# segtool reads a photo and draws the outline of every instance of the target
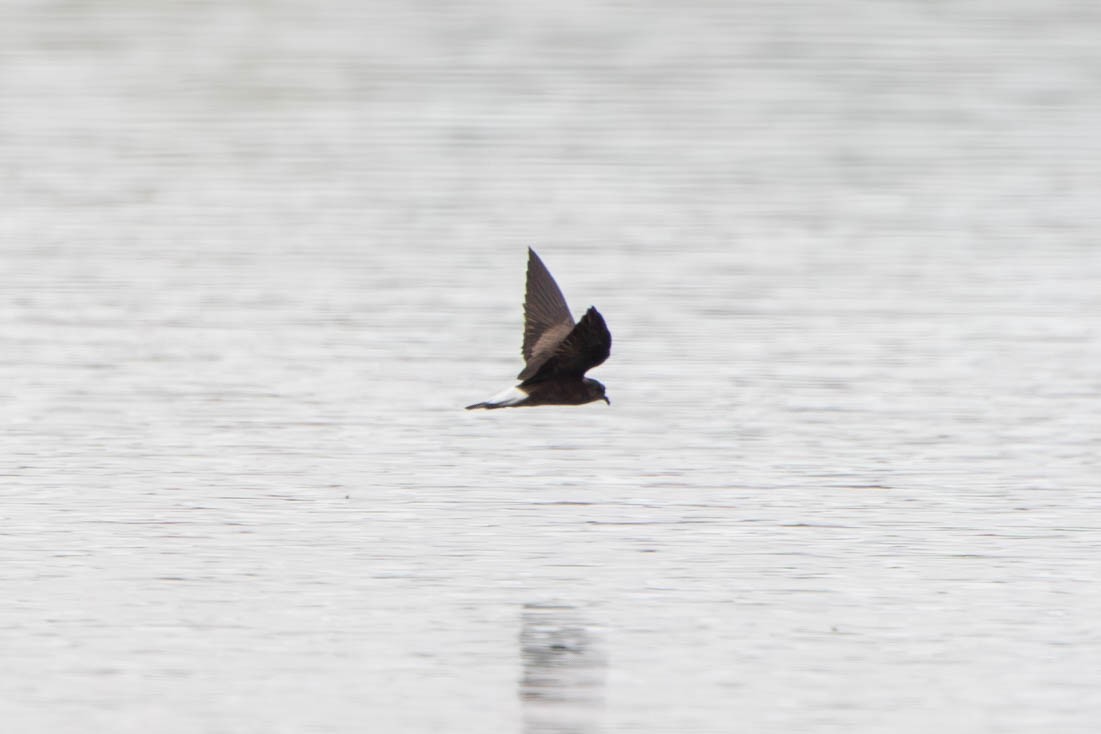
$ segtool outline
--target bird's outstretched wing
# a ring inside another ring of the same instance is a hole
[[[559,343],[567,337],[574,326],[574,322],[562,293],[551,275],[537,254],[529,247],[524,308],[525,321],[522,354],[529,367],[533,364],[545,362],[553,354]]]
[[[604,362],[610,354],[611,342],[611,335],[601,314],[591,306],[583,317],[555,347],[552,353],[544,360],[537,362],[532,359],[518,377],[526,384],[537,382],[554,377],[565,376],[581,377],[586,371]]]

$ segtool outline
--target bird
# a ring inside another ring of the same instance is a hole
[[[602,400],[610,405],[604,385],[595,379],[585,377],[586,371],[603,363],[609,357],[612,339],[604,319],[595,307],[590,307],[576,324],[556,282],[536,252],[529,246],[524,307],[524,331],[522,350],[525,366],[518,375],[519,384],[505,390],[486,401],[467,406],[466,410],[549,405],[579,405]]]

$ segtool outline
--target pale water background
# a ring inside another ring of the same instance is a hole
[[[1086,1],[586,3],[170,2],[3,0],[0,10],[0,713],[4,732],[1097,732],[1101,719],[1101,5]],[[538,247],[576,313],[595,303],[614,331],[613,357],[593,374],[608,385],[612,406],[466,413],[460,407],[498,392],[518,370],[526,245]]]

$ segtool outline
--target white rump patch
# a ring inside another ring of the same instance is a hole
[[[504,390],[490,398],[486,402],[494,405],[503,406],[512,406],[524,400],[529,396],[527,392],[516,386],[512,386]]]

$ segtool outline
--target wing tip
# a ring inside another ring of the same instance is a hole
[[[598,319],[602,322],[604,322],[604,319],[602,315],[595,306],[589,306],[585,313],[585,316],[591,316]]]

